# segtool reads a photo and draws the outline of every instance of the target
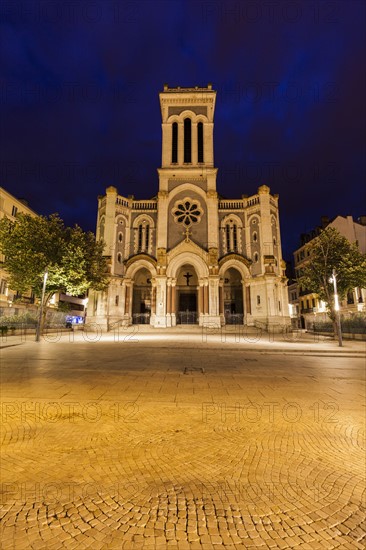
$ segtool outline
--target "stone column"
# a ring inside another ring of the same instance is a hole
[[[208,289],[208,282],[205,282],[204,289],[204,314],[208,314],[209,310],[209,303],[208,294],[209,296]]]
[[[124,281],[122,282],[121,291],[121,297],[119,306],[120,310],[120,314],[123,316],[125,312],[125,308],[126,292],[126,286]]]
[[[130,324],[132,321],[132,308],[133,286],[133,282],[131,281],[127,281],[125,285],[125,303],[124,314],[125,324]]]
[[[130,288],[128,284],[126,284],[125,289],[125,314],[129,315],[128,314],[129,310],[130,296]]]
[[[146,251],[145,247],[146,241],[146,227],[144,224],[142,227],[142,235],[141,248],[141,252],[145,252]]]
[[[249,284],[245,289],[245,311],[246,313],[251,315],[252,311],[251,310],[251,289]]]
[[[171,283],[170,279],[167,283],[167,314],[170,315],[171,313]]]
[[[191,150],[192,156],[191,158],[192,164],[196,165],[198,161],[198,148],[197,123],[193,122],[192,123],[192,130],[191,143],[192,145]]]
[[[244,280],[241,281],[242,285],[242,296],[243,314],[243,324],[246,324],[247,306],[246,304],[247,292],[246,284]]]
[[[222,244],[223,248],[222,248],[225,255],[228,252],[226,238],[226,232],[224,226],[221,230],[221,234]]]
[[[203,283],[200,283],[198,287],[198,307],[199,319],[204,313],[204,298]]]
[[[133,280],[130,284],[129,291],[130,298],[129,303],[129,315],[132,323],[132,318],[133,300]]]
[[[219,311],[220,315],[223,315],[224,313],[224,308],[223,291],[223,284],[220,284],[219,289]]]
[[[167,318],[166,312],[167,308],[166,291],[167,290],[166,277],[157,275],[156,280],[156,307],[155,326],[165,327]]]
[[[168,327],[171,326],[171,293],[172,295],[171,288],[171,282],[170,278],[167,282],[167,309],[166,313],[167,319],[167,325]]]
[[[156,313],[156,287],[153,283],[151,290],[151,313],[152,315]]]
[[[184,155],[184,126],[183,122],[179,122],[178,125],[178,163],[179,165],[183,165]]]
[[[172,326],[175,326],[176,324],[176,281],[172,281],[171,286],[171,322]]]

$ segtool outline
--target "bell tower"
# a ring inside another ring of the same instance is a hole
[[[205,182],[204,186],[206,191],[211,190],[216,190],[216,176],[217,170],[214,166],[213,134],[216,91],[212,89],[212,84],[208,84],[207,87],[177,87],[171,88],[164,84],[164,90],[159,95],[162,119],[162,162],[161,167],[158,171],[160,180],[160,191],[169,191],[171,178],[181,179],[202,178]]]

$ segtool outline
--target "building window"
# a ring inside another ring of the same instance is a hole
[[[178,200],[171,211],[174,217],[175,223],[180,223],[187,227],[191,226],[192,224],[199,223],[202,215],[203,211],[198,201],[190,199],[191,198],[187,197],[182,200]]]
[[[191,157],[191,119],[187,117],[184,121],[184,163],[190,163],[192,162]]]
[[[197,126],[197,132],[198,152],[198,162],[203,164],[204,160],[203,141],[203,123],[199,122]]]
[[[240,245],[239,240],[238,228],[234,220],[230,219],[222,229],[223,231],[223,239],[224,243],[223,243],[227,253],[232,252],[238,253]]]
[[[119,298],[118,294],[115,298],[115,305],[118,306],[119,304]]]
[[[12,207],[12,216],[15,217],[16,217],[18,209],[15,205]]]
[[[260,295],[257,295],[257,305],[260,305],[261,302]]]
[[[258,262],[259,256],[257,252],[254,254],[254,262],[256,263]]]
[[[122,243],[123,237],[123,236],[122,232],[119,232],[118,237],[119,244],[120,243]]]
[[[178,123],[174,122],[172,125],[172,163],[177,163],[178,161]]]
[[[275,247],[277,243],[276,241],[276,237],[273,237],[273,243]]]
[[[281,311],[281,303],[279,300],[278,305],[279,311]]]
[[[233,248],[234,252],[237,252],[237,229],[236,225],[233,225]]]
[[[122,262],[122,255],[123,254],[119,253],[117,255],[117,261],[120,265]]]
[[[230,226],[228,225],[226,225],[226,244],[227,250],[229,253],[230,249]]]
[[[257,234],[255,231],[253,234],[253,242],[257,242]]]
[[[142,232],[143,228],[141,223],[138,227],[138,252],[141,252],[142,248]]]
[[[146,253],[149,249],[149,243],[150,233],[150,229],[149,225],[146,225],[145,232],[145,247]]]

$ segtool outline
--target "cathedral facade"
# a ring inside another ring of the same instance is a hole
[[[224,200],[216,191],[217,169],[214,164],[213,132],[216,93],[210,84],[206,87],[184,88],[171,88],[166,85],[159,95],[162,119],[162,163],[159,169],[159,188],[157,196],[148,200],[135,200],[133,196],[121,196],[115,187],[107,187],[105,195],[98,198],[98,208],[96,237],[105,241],[105,254],[109,260],[110,282],[106,292],[90,292],[87,317],[89,323],[96,323],[108,331],[120,325],[149,324],[155,327],[169,327],[181,324],[196,324],[202,326],[222,326],[226,324],[255,325],[265,329],[289,324],[288,301],[284,262],[282,258],[278,202],[278,195],[272,195],[266,185],[260,186],[256,195]]]

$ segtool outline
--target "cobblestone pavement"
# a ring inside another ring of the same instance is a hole
[[[179,334],[154,332],[116,340],[111,337],[91,342],[76,334],[72,343],[65,334],[59,341],[25,342],[2,349],[2,372],[1,537],[3,549],[187,549],[252,548],[275,549],[365,549],[365,417],[364,376],[365,360],[357,347],[348,346],[341,353],[333,342],[293,345],[248,344],[234,338],[211,342]]]

